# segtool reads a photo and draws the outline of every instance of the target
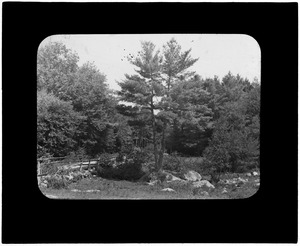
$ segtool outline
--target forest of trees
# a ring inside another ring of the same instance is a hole
[[[204,156],[205,164],[217,172],[235,172],[247,167],[257,167],[259,163],[260,111],[260,84],[257,80],[251,81],[238,75],[228,74],[221,79],[217,77],[204,79],[191,69],[197,65],[198,58],[191,58],[191,50],[184,51],[175,39],[171,39],[160,50],[151,42],[142,42],[140,52],[134,56],[128,57],[129,62],[134,66],[136,74],[124,74],[124,80],[119,81],[120,90],[115,92],[109,89],[106,77],[93,63],[89,62],[79,66],[79,56],[63,44],[58,42],[50,43],[40,48],[37,57],[37,153],[38,157],[58,157],[70,155],[84,157],[97,157],[104,153],[119,153],[137,148],[141,150],[150,151],[153,155],[156,170],[161,170],[163,163],[164,153],[175,154],[183,156]]]

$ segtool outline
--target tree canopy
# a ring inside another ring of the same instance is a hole
[[[230,72],[221,79],[217,77],[204,79],[192,69],[200,58],[191,58],[191,49],[184,51],[178,42],[173,38],[160,48],[150,41],[141,42],[141,49],[137,54],[128,56],[128,60],[135,69],[135,74],[124,74],[124,79],[118,82],[121,89],[114,95],[108,86],[106,76],[93,62],[88,62],[82,65],[78,65],[79,59],[78,55],[61,43],[54,42],[39,48],[37,58],[37,148],[38,156],[62,156],[79,153],[92,157],[105,153],[119,153],[136,147],[151,151],[154,159],[156,171],[160,171],[163,166],[165,152],[176,152],[181,155],[190,156],[203,156],[207,167],[213,173],[232,172],[259,166],[260,108],[260,84],[256,81],[251,82],[238,74],[234,75]]]

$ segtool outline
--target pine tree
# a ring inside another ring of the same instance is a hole
[[[173,121],[176,116],[176,109],[177,103],[173,101],[172,94],[172,90],[181,82],[188,79],[195,74],[187,71],[197,60],[190,57],[190,50],[181,53],[181,46],[177,43],[175,39],[171,39],[163,48],[162,56],[159,51],[155,49],[155,45],[151,42],[142,42],[142,49],[137,56],[130,56],[129,61],[138,68],[136,70],[137,75],[125,75],[125,80],[119,83],[121,90],[119,93],[123,101],[134,103],[145,116],[150,115],[151,119],[152,136],[152,140],[154,151],[154,156],[156,167],[156,171],[161,171],[163,160],[163,154],[165,150],[166,136],[166,130],[168,125]]]

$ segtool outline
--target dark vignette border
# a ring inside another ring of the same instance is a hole
[[[298,39],[298,3],[51,3],[3,2],[2,68],[3,114],[2,181],[2,243],[180,243],[259,243],[297,243],[297,143]],[[40,192],[36,183],[36,53],[40,42],[49,35],[60,34],[113,34],[116,33],[225,33],[246,34],[255,38],[261,47],[262,58],[261,151],[261,187],[258,193],[249,199],[240,200],[196,201],[63,201],[46,199]]]

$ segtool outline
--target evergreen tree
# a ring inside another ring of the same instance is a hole
[[[259,148],[260,116],[260,85],[255,83],[249,84],[248,81],[236,76],[229,74],[223,78],[223,86],[225,86],[224,95],[228,97],[223,103],[220,112],[220,117],[215,120],[215,128],[209,145],[206,149],[204,155],[207,161],[208,167],[214,175],[218,175],[223,172],[228,171],[233,172],[240,171],[244,171],[259,165]]]
[[[155,45],[151,42],[142,42],[142,51],[129,59],[131,63],[137,67],[136,71],[139,75],[125,75],[126,79],[119,83],[121,90],[119,93],[121,100],[134,103],[144,115],[146,120],[148,114],[151,118],[152,138],[156,168],[157,172],[162,168],[163,158],[163,154],[165,150],[166,138],[166,131],[167,127],[176,116],[174,108],[175,105],[171,97],[172,89],[180,82],[186,80],[194,74],[186,71],[186,70],[194,64],[197,60],[190,57],[190,50],[181,53],[181,47],[177,43],[175,39],[171,39],[163,48],[163,56],[159,51],[155,50]]]

